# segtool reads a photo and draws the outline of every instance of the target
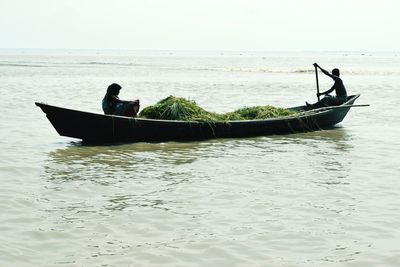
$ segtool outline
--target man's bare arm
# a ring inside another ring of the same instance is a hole
[[[317,96],[325,95],[330,93],[334,91],[335,87],[333,85],[330,89],[324,92],[317,94]]]
[[[312,64],[316,67],[317,67],[326,75],[332,78],[333,80],[334,78],[334,76],[330,73],[321,67],[316,63]]]

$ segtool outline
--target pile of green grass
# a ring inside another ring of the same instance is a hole
[[[226,117],[226,120],[252,120],[272,118],[279,117],[289,116],[294,114],[296,113],[287,109],[270,106],[269,105],[267,106],[261,106],[247,107],[241,108],[233,112],[227,113],[223,115]]]
[[[242,120],[264,119],[278,117],[289,116],[295,113],[286,109],[269,106],[265,106],[247,107],[239,109],[233,112],[222,114],[215,113],[207,111],[200,107],[193,101],[178,97],[169,96],[156,104],[145,108],[140,112],[139,117],[144,118],[152,119],[171,120],[192,121],[214,122],[217,121]]]
[[[218,114],[209,112],[200,107],[193,101],[182,98],[171,96],[169,96],[156,104],[145,108],[140,112],[139,117],[153,119],[171,120],[194,121],[217,121],[223,119]]]

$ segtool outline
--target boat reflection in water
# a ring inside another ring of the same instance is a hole
[[[245,158],[250,163],[255,159],[264,161],[270,159],[279,160],[279,164],[286,166],[291,157],[295,157],[297,161],[302,161],[296,156],[302,153],[314,159],[315,166],[309,166],[320,170],[325,167],[328,172],[331,168],[338,171],[343,170],[343,174],[339,178],[345,177],[346,164],[344,154],[352,149],[349,135],[344,128],[335,128],[328,130],[287,135],[236,139],[217,139],[198,142],[139,143],[107,146],[82,146],[80,142],[70,143],[69,147],[62,149],[58,149],[50,153],[45,169],[45,173],[48,179],[60,182],[81,180],[104,184],[112,184],[116,182],[120,182],[125,179],[141,181],[148,178],[166,181],[174,183],[189,181],[192,176],[199,172],[212,176],[212,170],[208,170],[207,165],[200,168],[203,162],[214,159],[220,161],[229,166],[229,158],[233,156],[238,159]]]

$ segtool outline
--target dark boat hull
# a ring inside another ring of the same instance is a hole
[[[60,135],[79,139],[89,143],[122,142],[144,142],[167,141],[178,141],[197,140],[219,138],[234,138],[258,136],[313,131],[328,128],[342,121],[350,109],[347,105],[352,105],[359,95],[349,97],[343,108],[325,109],[321,109],[314,112],[307,112],[291,117],[286,117],[261,120],[218,122],[207,123],[205,122],[192,122],[178,121],[156,120],[106,115],[92,113],[62,108],[41,103],[36,103],[43,111],[56,130]],[[301,111],[304,110],[304,106],[290,108]]]

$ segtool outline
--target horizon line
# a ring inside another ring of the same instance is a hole
[[[304,49],[274,49],[264,50],[256,49],[252,50],[238,49],[157,49],[137,48],[131,49],[133,48],[44,48],[22,47],[15,48],[5,47],[0,47],[0,50],[43,50],[58,51],[62,50],[77,51],[134,51],[169,52],[366,52],[364,53],[376,52],[399,53],[400,50],[381,49],[373,50],[356,50],[352,49],[346,50],[332,50],[328,49],[324,50],[320,49],[316,50]]]

